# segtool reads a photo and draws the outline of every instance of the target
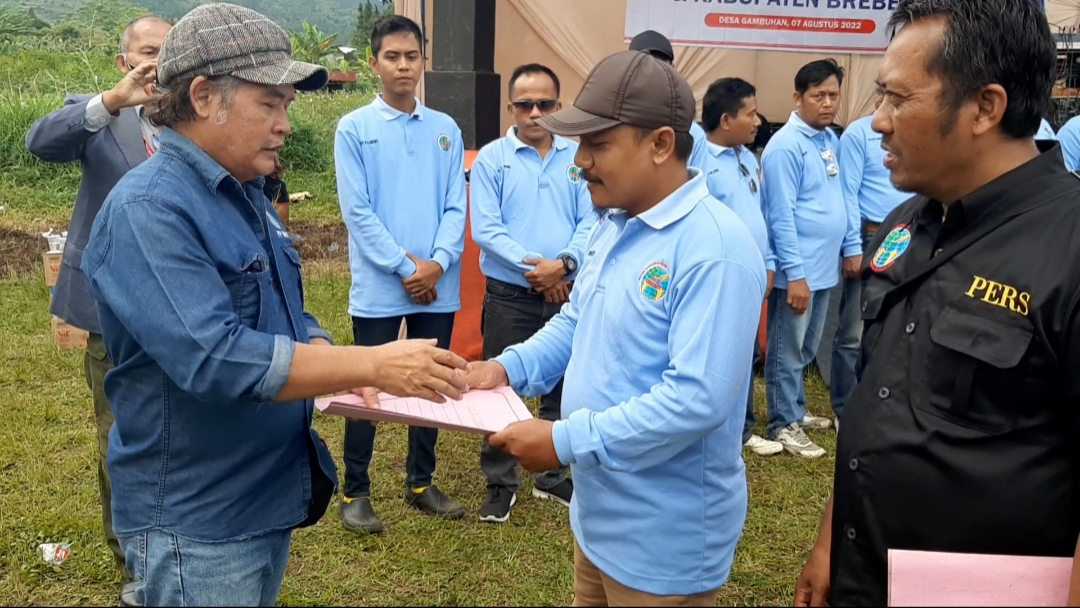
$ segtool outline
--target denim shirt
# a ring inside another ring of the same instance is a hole
[[[262,190],[263,178],[242,185],[189,139],[166,128],[157,155],[128,173],[112,190],[94,224],[81,266],[96,300],[105,345],[116,367],[105,376],[104,388],[116,419],[110,432],[107,465],[113,488],[113,524],[118,537],[157,529],[205,542],[230,541],[313,523],[324,513],[337,483],[336,466],[311,424],[314,400],[272,402],[286,382],[296,342],[308,343],[312,337],[330,337],[305,310],[300,258]]]

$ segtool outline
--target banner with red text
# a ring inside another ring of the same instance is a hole
[[[626,0],[625,36],[627,40],[644,30],[655,30],[669,38],[673,45],[828,53],[883,53],[887,45],[886,23],[898,0]]]

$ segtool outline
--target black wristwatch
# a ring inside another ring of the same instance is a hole
[[[557,257],[562,261],[566,272],[567,276],[572,275],[577,269],[577,261],[571,255],[567,254],[563,254]]]

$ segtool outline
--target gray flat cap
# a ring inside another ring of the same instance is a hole
[[[176,23],[164,40],[158,59],[157,78],[160,85],[166,88],[181,77],[202,75],[208,77],[229,75],[251,83],[270,86],[293,85],[299,90],[319,90],[327,84],[329,76],[327,69],[321,66],[295,61],[291,57],[292,47],[287,33],[269,18],[251,9],[226,3],[204,4],[192,10]]]

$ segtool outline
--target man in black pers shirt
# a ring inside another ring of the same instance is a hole
[[[1075,440],[1080,389],[1080,179],[1066,171],[1057,142],[1034,142],[1042,111],[1049,103],[1057,49],[1039,2],[1011,0],[900,0],[890,22],[891,39],[877,81],[884,99],[873,120],[873,129],[882,133],[886,165],[897,188],[919,194],[890,213],[867,251],[863,269],[864,373],[846,408],[838,442],[833,492],[815,544],[796,586],[795,605],[887,605],[887,550],[900,549],[1012,555],[1073,556],[1080,530],[1080,443]]]

